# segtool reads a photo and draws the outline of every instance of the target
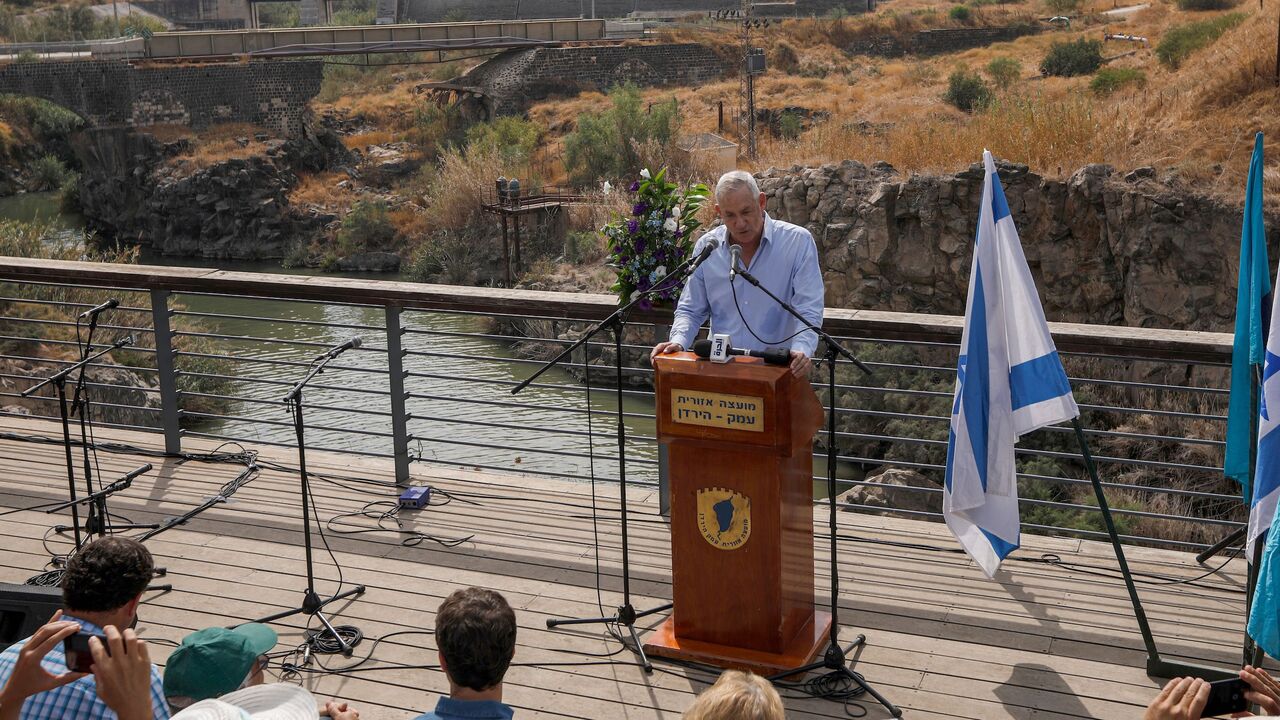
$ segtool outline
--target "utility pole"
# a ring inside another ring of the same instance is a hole
[[[117,38],[121,37],[121,28],[118,11],[117,0],[112,0],[112,6],[115,28],[115,35]]]

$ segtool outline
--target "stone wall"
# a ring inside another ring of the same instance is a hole
[[[873,37],[853,42],[846,47],[846,51],[853,54],[887,57],[898,57],[909,54],[928,55],[950,53],[988,45],[998,42],[1007,42],[1026,35],[1039,33],[1044,27],[1034,24],[1021,24],[1012,26],[980,28],[949,28],[921,31],[910,36],[904,40],[890,35]]]
[[[689,85],[704,83],[722,77],[726,70],[722,60],[707,47],[695,44],[544,48],[507,52],[479,66],[453,82],[478,89],[484,96],[490,115],[518,113],[530,103],[554,95],[572,94],[585,90],[604,90],[616,85],[629,82],[642,86]]]
[[[141,127],[165,123],[178,123],[200,128],[219,122],[249,122],[289,135],[300,132],[307,102],[318,93],[324,64],[317,61],[268,61],[223,64],[144,66],[122,61],[70,61],[58,62],[13,63],[0,66],[0,92],[41,97],[78,113],[92,127]]]
[[[1234,316],[1242,209],[1179,188],[1175,176],[1158,180],[1149,167],[1121,176],[1106,165],[1087,165],[1065,180],[1046,179],[1029,172],[1026,166],[1000,163],[1001,180],[1049,320],[1230,332]],[[758,176],[771,216],[809,227],[819,246],[829,306],[960,315],[964,310],[983,176],[980,164],[955,175],[901,177],[888,165],[867,166],[847,161],[843,164],[785,171],[771,169]],[[1280,251],[1280,217],[1268,219],[1270,252]]]

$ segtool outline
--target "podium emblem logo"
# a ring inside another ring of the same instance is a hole
[[[712,546],[722,550],[735,550],[741,548],[749,538],[751,530],[751,512],[750,499],[738,492],[722,488],[704,488],[697,491],[697,525],[704,539]]]

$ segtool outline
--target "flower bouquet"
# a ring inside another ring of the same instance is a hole
[[[701,225],[696,215],[709,192],[704,184],[696,184],[681,190],[678,185],[664,179],[667,171],[665,167],[654,176],[645,168],[629,189],[634,195],[634,203],[630,215],[617,218],[602,229],[609,246],[608,264],[617,272],[617,281],[610,289],[618,294],[620,304],[625,305],[644,293],[657,288],[651,296],[643,298],[638,304],[641,309],[649,310],[654,306],[673,306],[682,291],[683,282],[674,282],[666,276],[689,257],[697,237],[695,233]]]

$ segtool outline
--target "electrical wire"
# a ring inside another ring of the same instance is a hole
[[[736,285],[731,278],[730,286],[735,308],[744,326],[756,341],[768,346],[779,346],[793,339],[803,333],[811,331],[809,327],[803,327],[789,336],[777,341],[768,341],[761,338],[754,330],[747,321],[742,311],[736,291]]]
[[[474,538],[474,534],[459,538],[443,538],[406,528],[399,516],[403,509],[399,502],[390,500],[368,502],[359,510],[333,516],[326,522],[326,529],[335,534],[346,535],[392,532],[401,534],[400,545],[408,547],[413,547],[427,541],[436,543],[447,548],[455,547],[469,541]],[[371,528],[354,526],[358,529],[342,529],[334,526],[340,521],[356,517],[363,517],[375,520],[377,527]],[[437,507],[449,504],[453,497],[442,490],[431,488],[431,495],[445,495],[445,502],[430,502],[427,507]],[[394,528],[384,525],[385,520],[392,520],[395,524]],[[374,507],[387,507],[383,510],[375,511]]]

